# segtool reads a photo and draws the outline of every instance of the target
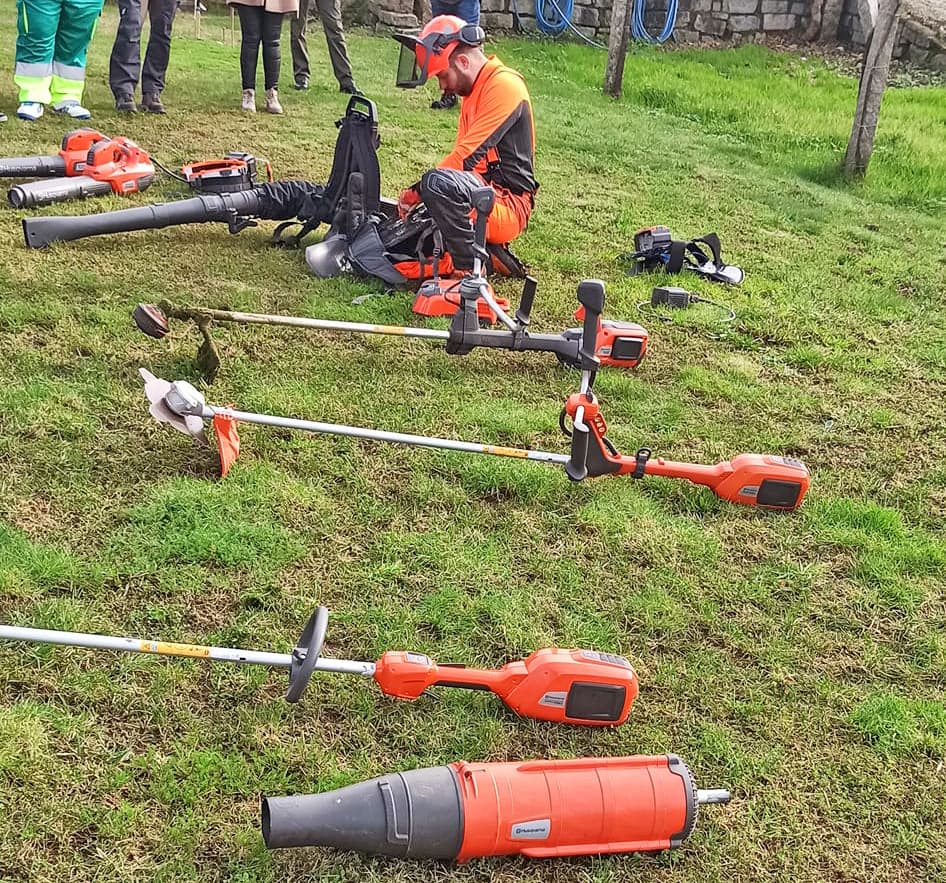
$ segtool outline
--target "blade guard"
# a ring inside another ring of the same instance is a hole
[[[237,429],[237,421],[229,415],[217,413],[213,419],[213,427],[216,438],[221,470],[221,478],[226,477],[232,465],[238,458],[240,450],[240,441]]]

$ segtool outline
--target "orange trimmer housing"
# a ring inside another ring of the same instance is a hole
[[[614,320],[604,320],[599,315],[595,348],[595,355],[602,366],[625,368],[636,368],[645,356],[649,339],[647,330],[637,323]],[[581,306],[574,312],[574,317],[580,321],[585,321],[585,306]],[[577,334],[581,331],[576,329]]]
[[[82,173],[98,181],[106,181],[111,185],[113,192],[120,195],[138,192],[147,188],[153,182],[155,175],[155,167],[151,162],[148,153],[132,141],[124,137],[118,137],[95,143],[87,152],[87,164]]]
[[[436,686],[486,690],[493,692],[512,710],[522,716],[540,720],[588,726],[618,726],[626,720],[639,689],[637,674],[629,661],[622,657],[590,650],[546,648],[534,652],[524,660],[509,663],[498,669],[486,670],[457,665],[436,663],[424,654],[401,651],[387,651],[376,663],[374,679],[385,694],[404,699],[416,699],[428,689]]]
[[[642,448],[634,456],[620,455],[606,438],[607,426],[594,393],[574,393],[567,398],[564,411],[573,421],[580,408],[584,410],[582,418],[590,432],[587,461],[588,476],[629,474],[641,479],[644,475],[682,478],[711,489],[717,496],[730,502],[773,510],[792,511],[800,506],[810,485],[810,474],[804,463],[794,458],[754,454],[742,454],[714,465],[693,464],[651,457],[650,449]]]
[[[412,304],[412,313],[426,317],[442,317],[453,316],[461,306],[458,280],[448,276],[444,278],[438,277],[422,281]],[[476,303],[477,314],[482,323],[493,324],[498,320],[495,313],[484,300],[480,299]],[[441,272],[450,273],[448,267],[452,267],[452,259],[446,254],[441,260]],[[508,311],[510,307],[509,300],[494,293],[495,300],[502,309]],[[397,263],[394,268],[401,268]]]
[[[464,824],[462,845],[456,861],[463,862],[478,857],[518,854],[534,858],[545,858],[609,853],[663,851],[677,846],[692,832],[697,820],[697,792],[691,772],[676,755],[546,760],[519,763],[452,763],[461,794]]]

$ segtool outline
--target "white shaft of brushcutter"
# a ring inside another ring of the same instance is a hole
[[[575,430],[582,432],[587,432],[588,428],[584,421],[584,407],[582,404],[576,411],[573,421],[573,426]],[[583,395],[587,393],[591,384],[591,372],[586,370],[582,372],[579,394]]]
[[[372,333],[449,341],[449,333],[443,330],[329,320],[290,316],[248,313],[218,310],[199,310],[194,313],[194,318],[206,317],[220,321],[227,321],[245,324],[276,325],[320,330],[341,331],[356,333]]]
[[[0,639],[80,647],[167,656],[197,658],[276,668],[292,668],[293,655],[233,648],[197,645],[124,637],[0,625]],[[320,657],[314,666],[317,671],[359,675],[371,677],[375,674],[376,663],[341,659],[335,659]]]
[[[565,464],[570,459],[567,455],[550,452],[481,444],[441,438],[386,431],[240,411],[206,405],[202,396],[193,386],[185,381],[175,381],[164,399],[165,404],[176,414],[182,416],[198,416],[205,420],[212,420],[215,415],[227,416],[239,422],[299,430],[320,434],[330,434],[395,443],[457,451]]]

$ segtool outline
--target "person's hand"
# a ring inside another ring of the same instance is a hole
[[[400,194],[397,207],[400,218],[404,219],[411,210],[421,202],[420,196],[414,186],[406,189]]]

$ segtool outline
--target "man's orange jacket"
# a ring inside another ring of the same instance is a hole
[[[525,227],[532,209],[534,192],[539,188],[534,176],[534,155],[535,133],[530,96],[521,75],[504,65],[495,57],[491,55],[479,73],[470,94],[462,99],[457,135],[453,150],[439,163],[439,167],[470,171],[479,175],[497,191],[497,208],[508,205],[518,227],[511,235],[502,235],[499,230],[489,230],[489,241],[509,241]],[[490,226],[495,227],[500,218],[491,216]]]

